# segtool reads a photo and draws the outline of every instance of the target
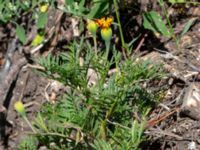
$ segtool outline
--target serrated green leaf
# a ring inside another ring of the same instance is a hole
[[[48,20],[48,14],[46,13],[41,13],[38,15],[37,26],[39,28],[44,28]]]
[[[65,0],[65,4],[70,5],[72,5],[74,2],[74,0]]]
[[[92,8],[91,7],[92,12],[91,10],[90,12],[87,16],[90,18],[97,18],[103,15],[107,14],[107,11],[109,7],[109,3],[107,2],[101,2],[101,4],[98,0],[96,3],[95,2]]]
[[[160,15],[158,15],[158,13],[154,11],[152,11],[145,13],[143,16],[143,21],[144,19],[143,24],[144,28],[148,29],[154,32],[154,33],[158,32],[164,36],[169,37],[171,37],[171,34],[165,24]]]
[[[187,31],[188,33],[188,31],[193,24],[196,19],[194,18],[193,18],[189,20],[185,25],[183,30],[181,34],[181,38]]]
[[[156,30],[152,25],[150,21],[148,19],[148,14],[143,14],[143,25],[145,29],[148,29],[154,32],[155,34]]]
[[[16,32],[16,36],[19,38],[20,42],[22,42],[24,45],[26,42],[26,36],[24,28],[20,25],[17,24]]]

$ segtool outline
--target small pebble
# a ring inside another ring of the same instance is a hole
[[[193,141],[189,143],[188,146],[188,150],[196,150],[196,145],[194,141]]]

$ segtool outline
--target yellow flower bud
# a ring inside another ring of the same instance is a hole
[[[43,35],[37,34],[33,40],[31,44],[33,46],[37,46],[43,42],[44,40],[44,36]]]
[[[94,21],[90,20],[87,25],[87,27],[88,31],[92,33],[93,37],[94,36],[96,35],[97,27],[98,27],[96,23]]]
[[[41,4],[39,8],[40,12],[44,12],[42,13],[47,12],[48,8],[49,7],[47,3],[42,3],[44,4]]]
[[[14,105],[15,110],[20,114],[23,115],[25,115],[25,109],[23,103],[21,101],[17,101]]]
[[[105,28],[101,29],[101,37],[104,39],[102,40],[109,41],[110,41],[112,37],[112,29],[110,28]]]

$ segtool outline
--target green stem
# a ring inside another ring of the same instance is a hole
[[[94,48],[95,52],[95,56],[97,56],[97,43],[96,36],[93,36]]]
[[[125,43],[122,29],[120,19],[118,10],[118,6],[116,0],[113,0],[114,4],[115,10],[116,15],[119,28],[120,36],[122,44],[122,47],[125,48]]]
[[[167,22],[169,26],[170,32],[172,35],[172,37],[176,43],[177,48],[179,49],[179,43],[174,32],[172,25],[167,12],[164,5],[165,4],[161,5],[162,8],[164,12],[165,16],[167,20]]]
[[[64,138],[68,141],[71,142],[76,140],[74,139],[73,139],[63,134],[54,132],[50,132],[46,133],[40,132],[39,134],[43,136],[50,136],[48,135],[53,136],[58,136]],[[37,133],[31,133],[27,132],[30,134],[34,135]]]
[[[106,49],[106,59],[108,59],[109,52],[110,48],[110,39],[109,41],[105,41]]]
[[[33,126],[32,125],[29,121],[26,116],[23,116],[23,118],[26,122],[30,128],[31,128],[34,133],[37,133]]]
[[[106,120],[104,120],[101,122],[100,129],[100,134],[101,138],[105,140],[106,138]]]

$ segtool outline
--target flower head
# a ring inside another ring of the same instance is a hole
[[[25,115],[25,109],[23,103],[21,101],[17,101],[14,105],[15,110],[21,115]]]
[[[48,8],[49,7],[47,3],[42,3],[39,8],[41,13],[42,11],[43,13],[47,12]]]
[[[102,29],[101,30],[101,37],[102,37],[104,41],[110,41],[112,36],[112,29],[110,28],[104,28]]]
[[[93,37],[94,36],[96,35],[97,27],[96,23],[94,21],[90,20],[87,25],[87,27],[88,31],[92,33]]]
[[[106,29],[110,28],[111,25],[113,20],[112,17],[106,17],[108,18],[102,17],[104,18],[98,19],[97,18],[96,23],[101,29],[105,29],[106,27]]]
[[[44,36],[40,34],[37,34],[33,40],[31,44],[33,46],[37,46],[43,42],[44,40]]]

